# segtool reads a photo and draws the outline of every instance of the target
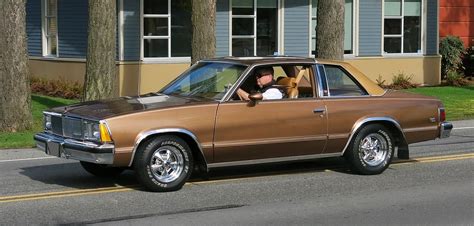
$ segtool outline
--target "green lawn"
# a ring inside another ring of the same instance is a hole
[[[443,103],[446,109],[447,119],[448,120],[474,119],[474,86],[468,86],[466,87],[426,87],[411,89],[407,90],[410,92],[436,97],[440,99]]]
[[[50,108],[59,106],[66,105],[78,102],[77,100],[72,100],[36,95],[32,95],[32,107],[33,123],[33,127],[31,130],[13,133],[0,133],[0,148],[12,148],[33,147],[34,145],[33,135],[38,132],[43,130],[43,126],[42,124],[43,118],[42,111]]]

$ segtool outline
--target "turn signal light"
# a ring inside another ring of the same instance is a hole
[[[112,140],[109,132],[106,126],[106,125],[101,123],[100,126],[100,132],[101,142],[112,142]]]

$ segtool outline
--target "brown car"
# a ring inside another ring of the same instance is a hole
[[[453,125],[445,121],[445,111],[441,102],[434,98],[402,92],[382,89],[349,64],[342,62],[316,60],[308,58],[285,57],[243,58],[228,57],[201,61],[194,65],[175,80],[158,92],[138,96],[96,101],[55,108],[44,112],[44,132],[35,135],[36,146],[50,155],[65,158],[79,160],[86,171],[98,176],[116,175],[128,168],[134,169],[140,182],[151,191],[168,191],[180,189],[194,170],[207,170],[218,167],[303,160],[325,157],[344,156],[351,164],[356,172],[363,174],[379,174],[387,168],[396,152],[399,158],[409,158],[408,144],[449,136]],[[280,99],[266,99],[258,90],[256,72],[263,68],[271,68],[273,73],[272,87],[282,93]],[[243,99],[238,90],[249,94]]]

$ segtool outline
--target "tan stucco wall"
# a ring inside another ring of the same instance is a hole
[[[417,84],[434,85],[440,84],[441,72],[441,56],[426,56],[422,57],[392,58],[372,57],[374,58],[366,58],[346,59],[345,61],[356,67],[374,81],[379,78],[379,74],[385,82],[385,84],[391,84],[393,76],[399,73],[403,73],[408,76],[413,74],[412,82]]]
[[[130,63],[117,63],[117,72],[119,76],[119,91],[121,96],[130,95],[135,95],[159,90],[168,83],[189,67],[189,64],[156,64],[132,62]],[[86,65],[84,61],[51,60],[33,59],[29,59],[30,72],[32,77],[43,78],[49,80],[66,80],[72,82],[77,82],[83,85]]]
[[[356,67],[374,81],[380,76],[386,81],[385,84],[390,84],[394,75],[402,71],[406,75],[413,75],[413,83],[421,84],[436,85],[440,83],[440,70],[441,56],[428,56],[426,57],[394,58],[384,58],[380,57],[348,59],[345,60]],[[159,90],[188,68],[189,64],[146,63],[130,62],[116,64],[120,82],[120,96],[141,94]],[[66,80],[83,84],[85,72],[85,62],[43,60],[31,59],[29,60],[31,76],[53,80]]]

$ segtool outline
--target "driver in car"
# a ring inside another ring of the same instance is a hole
[[[263,67],[258,69],[257,69],[255,74],[258,87],[257,93],[258,92],[262,93],[263,99],[264,100],[269,100],[280,99],[284,98],[282,93],[279,89],[274,86],[275,82],[273,78],[274,71],[272,67]],[[250,100],[249,97],[249,93],[240,88],[236,91],[238,95],[241,100]]]

